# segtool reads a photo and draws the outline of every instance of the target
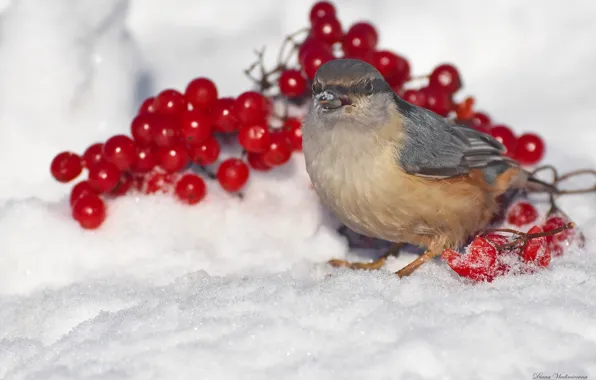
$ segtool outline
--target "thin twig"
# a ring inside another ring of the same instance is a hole
[[[498,246],[497,249],[500,250],[513,247],[517,245],[521,242],[525,244],[530,240],[537,238],[551,236],[555,235],[563,231],[574,228],[575,226],[574,222],[570,222],[565,225],[555,229],[548,231],[537,233],[529,234],[525,233],[521,233],[519,238],[517,238],[511,242]]]

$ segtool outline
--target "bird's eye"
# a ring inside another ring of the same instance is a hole
[[[322,91],[322,86],[320,82],[316,81],[312,83],[312,93],[315,94],[316,94]]]
[[[365,86],[365,91],[367,95],[372,95],[374,91],[374,86],[372,82],[367,82]]]

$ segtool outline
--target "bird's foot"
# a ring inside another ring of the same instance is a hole
[[[329,260],[328,262],[331,266],[336,267],[344,267],[355,270],[376,270],[380,269],[385,265],[386,261],[389,256],[395,256],[399,255],[399,250],[405,245],[400,243],[394,243],[390,249],[377,259],[373,261],[368,263],[356,262],[351,262],[346,260],[336,259]]]
[[[426,250],[423,254],[401,269],[395,273],[400,278],[411,275],[412,273],[425,263],[433,259],[437,254],[430,250]]]

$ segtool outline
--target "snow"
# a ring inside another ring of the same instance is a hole
[[[296,379],[435,379],[534,378],[538,376],[588,376],[596,374],[596,263],[593,244],[596,235],[595,196],[566,197],[561,204],[588,236],[586,249],[574,249],[538,274],[499,278],[489,285],[463,282],[441,261],[425,265],[412,277],[399,280],[391,273],[415,257],[410,252],[390,261],[385,271],[369,272],[330,269],[325,263],[329,258],[360,258],[334,230],[334,220],[320,207],[308,181],[300,154],[275,174],[253,175],[244,201],[228,195],[211,183],[206,201],[194,207],[182,206],[167,196],[130,196],[110,202],[108,221],[98,231],[82,231],[69,216],[67,193],[70,187],[53,182],[49,174],[49,161],[61,149],[82,149],[113,134],[128,131],[130,119],[144,96],[165,88],[181,88],[193,77],[204,75],[214,78],[222,95],[236,95],[250,85],[241,71],[253,61],[253,49],[269,45],[268,61],[283,36],[306,25],[309,3],[266,0],[235,2],[124,0],[24,0],[0,2],[0,159],[3,177],[0,186],[0,379]],[[380,28],[382,45],[410,57],[415,74],[424,74],[439,62],[453,61],[464,75],[465,93],[476,95],[479,107],[518,131],[538,131],[548,141],[547,161],[565,170],[594,166],[596,53],[592,47],[596,7],[590,1],[576,2],[574,8],[559,2],[542,2],[538,9],[532,1],[359,2],[344,0],[338,6],[342,23],[369,18]]]

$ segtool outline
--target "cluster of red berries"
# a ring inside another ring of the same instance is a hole
[[[236,192],[242,189],[249,177],[250,168],[263,171],[282,165],[289,160],[293,151],[301,149],[301,120],[294,118],[286,118],[281,128],[274,130],[268,126],[267,119],[271,112],[271,102],[259,92],[247,91],[235,98],[219,98],[215,84],[207,78],[197,78],[189,83],[184,94],[172,89],[164,90],[156,96],[145,100],[131,123],[130,135],[114,135],[104,142],[91,144],[81,156],[71,152],[60,152],[51,163],[51,173],[56,180],[64,183],[72,181],[80,175],[85,168],[88,172],[87,179],[76,184],[72,189],[70,199],[73,217],[84,228],[91,229],[99,227],[106,218],[106,206],[101,196],[122,196],[133,188],[147,194],[173,190],[179,199],[188,204],[196,204],[206,196],[206,184],[202,177],[192,172],[181,174],[193,165],[203,168],[217,163],[221,149],[219,138],[227,134],[235,134],[239,143],[245,151],[246,162],[241,158],[230,157],[218,163],[216,173],[212,175],[226,191]]]
[[[261,63],[261,78],[255,80],[258,86],[257,91],[246,91],[235,98],[219,96],[216,85],[210,80],[202,77],[192,80],[183,92],[167,89],[144,101],[130,125],[130,135],[116,135],[104,142],[92,144],[81,156],[71,152],[60,152],[51,163],[51,172],[55,179],[63,183],[75,180],[86,168],[88,177],[73,187],[70,198],[73,216],[84,229],[98,228],[106,218],[105,198],[123,195],[132,189],[145,193],[172,192],[186,204],[196,204],[205,197],[207,189],[203,176],[216,180],[223,189],[229,192],[239,192],[248,181],[251,169],[264,172],[287,163],[293,152],[302,150],[301,119],[276,115],[273,105],[277,101],[302,105],[310,100],[310,82],[321,65],[336,58],[347,57],[361,59],[374,65],[398,94],[408,101],[488,132],[502,141],[515,157],[526,164],[536,164],[542,157],[544,146],[539,137],[528,133],[517,138],[506,126],[493,126],[489,131],[490,121],[485,114],[473,111],[473,98],[468,98],[459,104],[454,101],[454,95],[462,86],[461,76],[452,64],[438,65],[428,77],[428,85],[417,89],[411,88],[410,64],[405,58],[391,51],[378,48],[378,31],[368,22],[357,22],[345,32],[337,17],[335,8],[329,1],[315,3],[310,12],[310,24],[307,37],[296,43],[289,37],[298,64],[281,63],[268,74]],[[221,144],[234,140],[242,151],[241,155],[220,160]],[[277,87],[279,94],[271,93]]]
[[[552,257],[563,256],[564,249],[570,245],[576,236],[576,232],[569,220],[564,216],[555,213],[547,216],[541,225],[534,224],[538,218],[538,212],[530,203],[523,201],[511,206],[507,212],[506,219],[509,224],[518,227],[532,226],[525,234],[514,230],[501,230],[514,234],[508,237],[497,232],[490,232],[484,235],[476,236],[463,255],[449,249],[442,252],[442,258],[460,276],[476,281],[491,281],[497,277],[509,274],[515,274],[532,273],[538,269],[548,267]]]

